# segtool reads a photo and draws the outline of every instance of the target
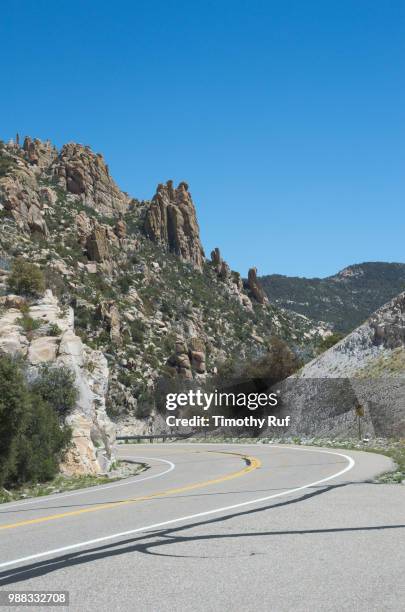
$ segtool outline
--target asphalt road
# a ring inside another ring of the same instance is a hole
[[[105,610],[145,612],[176,611],[247,611],[376,612],[405,610],[405,487],[398,485],[377,485],[369,482],[374,475],[391,468],[386,457],[367,453],[286,446],[168,443],[120,446],[120,454],[144,460],[152,467],[136,477],[99,487],[0,506],[0,590],[69,590],[71,611]]]

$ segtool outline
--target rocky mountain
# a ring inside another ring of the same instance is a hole
[[[269,299],[272,304],[300,313],[316,321],[323,321],[331,325],[334,330],[345,334],[351,331],[360,324],[377,309],[405,289],[405,263],[394,263],[369,262],[350,266],[337,274],[326,278],[304,278],[275,275],[262,276],[259,280]]]
[[[0,293],[6,298],[10,291],[8,280],[16,260],[30,261],[42,271],[47,289],[58,299],[59,308],[70,308],[76,339],[69,346],[77,345],[77,351],[96,351],[104,378],[108,374],[108,384],[99,383],[108,414],[120,431],[149,432],[162,426],[157,397],[160,388],[202,383],[215,374],[220,365],[230,360],[243,360],[265,353],[272,336],[280,336],[303,355],[311,355],[320,339],[328,333],[326,326],[315,324],[305,316],[284,310],[268,302],[253,267],[245,284],[237,272],[232,271],[216,248],[206,260],[200,238],[195,206],[188,186],[184,181],[175,187],[171,181],[159,185],[151,200],[141,202],[121,191],[114,181],[102,156],[83,145],[70,143],[57,150],[51,143],[25,137],[22,147],[18,142],[0,143]],[[63,338],[48,340],[45,332],[31,342],[47,347],[41,353],[43,361],[59,359]],[[3,351],[20,350],[15,338],[22,331],[6,327],[2,337]],[[78,356],[77,367],[84,373],[84,358]],[[34,349],[24,343],[27,359]],[[78,408],[80,414],[90,414],[90,408]],[[29,309],[36,304],[29,300]]]
[[[326,436],[357,436],[359,417],[361,430],[371,436],[398,437],[405,436],[405,291],[374,313],[365,322],[337,344],[307,364],[295,375],[286,380],[280,387],[282,400],[282,414],[291,414],[292,426],[288,431],[289,435]],[[361,405],[362,416],[358,417],[355,409]]]

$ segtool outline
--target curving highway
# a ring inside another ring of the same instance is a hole
[[[120,446],[119,455],[146,462],[151,468],[135,477],[98,487],[0,505],[0,590],[69,590],[71,611],[131,610],[143,612],[178,611],[337,611],[365,612],[400,611],[405,609],[403,570],[405,566],[405,487],[398,485],[377,485],[369,481],[377,474],[392,467],[389,458],[368,453],[311,448],[266,445],[169,443]]]

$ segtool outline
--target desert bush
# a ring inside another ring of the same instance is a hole
[[[51,323],[49,326],[48,330],[48,334],[55,337],[60,335],[62,333],[57,323]]]
[[[59,463],[65,450],[71,440],[71,432],[69,428],[59,426],[59,419],[51,404],[38,395],[27,383],[21,362],[2,355],[0,359],[0,486],[12,487],[29,482],[45,481],[54,477],[58,470]]]
[[[42,321],[38,319],[34,319],[30,316],[29,315],[24,313],[23,316],[18,319],[17,322],[23,328],[25,332],[32,332],[39,328],[41,326],[42,322]]]
[[[318,354],[319,354],[327,350],[332,347],[338,342],[343,339],[344,335],[338,332],[335,332],[330,335],[322,339],[317,348],[317,350]]]
[[[48,403],[59,417],[63,418],[73,410],[78,398],[78,391],[75,385],[75,377],[73,372],[68,368],[64,366],[52,366],[46,364],[41,367],[39,375],[36,380],[32,383],[31,388],[34,393]]]
[[[45,282],[43,273],[40,268],[22,258],[18,258],[14,260],[10,274],[8,278],[8,286],[11,291],[21,295],[28,295],[37,296],[42,294],[45,289]]]

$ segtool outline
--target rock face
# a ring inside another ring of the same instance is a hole
[[[257,302],[261,304],[265,304],[268,303],[268,299],[265,293],[258,280],[257,275],[257,268],[251,268],[248,272],[248,287],[252,295]]]
[[[164,184],[160,184],[147,211],[145,222],[145,230],[149,238],[179,256],[182,261],[191,263],[196,268],[202,271],[204,259],[204,252],[200,241],[199,230],[195,208],[187,184],[182,182],[175,189],[171,180]]]
[[[56,298],[47,290],[44,297],[29,306],[28,314],[35,320],[40,321],[41,325],[33,335],[26,334],[20,324],[22,302],[20,296],[4,296],[1,303],[5,309],[0,318],[0,353],[25,356],[33,377],[41,364],[48,363],[56,367],[64,365],[73,371],[79,396],[76,407],[65,420],[73,429],[73,439],[71,447],[68,451],[61,469],[65,474],[97,474],[107,470],[113,459],[113,445],[115,438],[115,428],[106,413],[105,403],[109,372],[106,359],[101,352],[88,348],[74,332],[74,318],[72,309],[62,310]],[[52,324],[53,335],[48,335]],[[55,336],[55,327],[58,332]]]
[[[27,169],[22,169],[13,176],[6,176],[0,179],[0,203],[12,216],[20,228],[26,231],[36,231],[41,233],[45,236],[48,236],[48,229],[43,214],[43,203],[36,189],[36,181],[33,172]]]
[[[175,349],[174,354],[168,359],[168,364],[175,368],[181,377],[187,379],[193,379],[193,371],[197,374],[206,374],[206,350],[205,343],[200,337],[191,337],[187,346],[187,343],[182,336],[177,336],[175,343]]]
[[[195,337],[190,339],[189,344],[189,350],[191,366],[197,374],[204,374],[206,371],[206,349],[205,344],[199,337]]]
[[[114,231],[117,237],[121,240],[125,239],[126,235],[126,225],[123,219],[121,217],[117,222],[115,226]]]
[[[93,229],[91,233],[86,240],[86,247],[88,258],[93,261],[100,262],[107,260],[109,257],[109,251],[107,235],[104,229],[100,225],[96,225]]]
[[[129,198],[118,187],[110,175],[102,155],[93,153],[89,147],[74,143],[69,143],[63,146],[59,155],[52,165],[53,174],[62,188],[66,189],[69,193],[81,196],[84,203],[104,215],[117,215],[126,211],[129,203]]]
[[[222,259],[219,248],[215,248],[211,253],[211,260],[213,264],[217,274],[220,279],[225,280],[231,278],[231,271],[229,265]]]
[[[120,314],[117,306],[113,300],[104,301],[100,304],[99,311],[99,315],[101,319],[107,323],[107,328],[109,331],[111,340],[113,344],[117,345],[121,344],[121,329]]]
[[[362,432],[374,436],[400,437],[405,435],[405,293],[402,293],[371,316],[366,322],[330,349],[309,363],[296,375],[288,379],[281,385],[282,415],[291,415],[292,425],[288,430],[288,435],[333,436],[357,436],[358,423],[356,413],[356,405],[362,405],[365,414],[361,419]]]
[[[112,246],[119,247],[119,241],[116,232],[108,225],[100,223],[95,219],[90,219],[84,212],[80,212],[75,218],[75,222],[78,240],[87,256],[89,260],[97,262],[103,262],[110,258]]]
[[[33,140],[27,136],[24,140],[23,147],[25,158],[29,163],[30,165],[38,167],[38,169],[42,169],[48,167],[58,155],[56,149],[49,141],[43,142],[38,139]]]

